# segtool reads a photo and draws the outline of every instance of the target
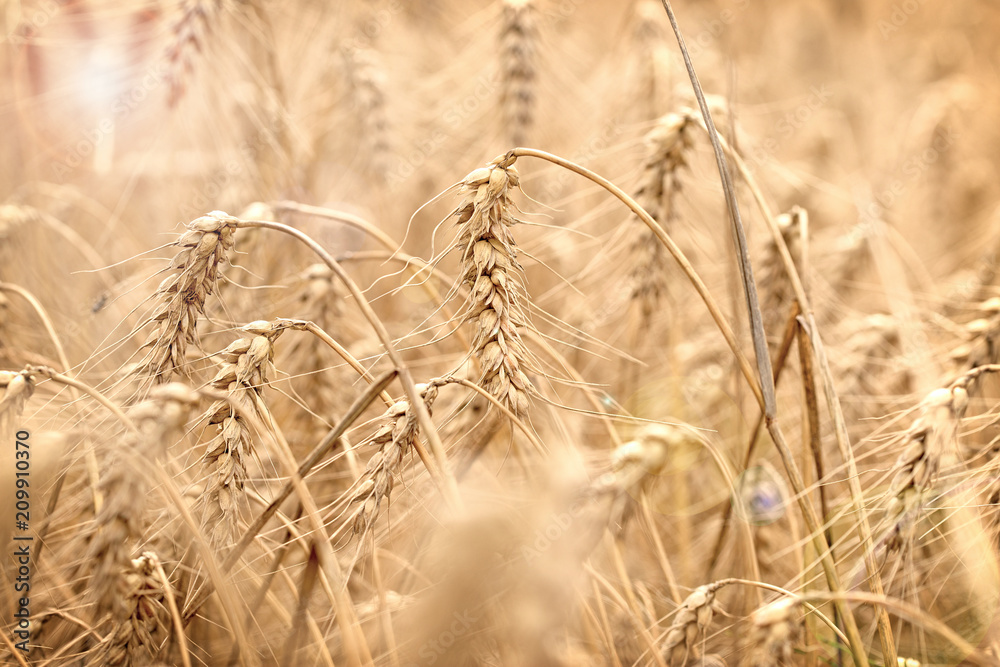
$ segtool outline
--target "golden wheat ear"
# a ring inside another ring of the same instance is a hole
[[[537,11],[534,0],[504,0],[500,34],[501,90],[504,125],[510,146],[526,145],[528,134],[535,122],[537,39]]]
[[[460,319],[473,322],[476,329],[473,341],[473,353],[482,368],[479,384],[518,417],[526,416],[529,406],[529,398],[536,390],[524,370],[530,368],[528,352],[520,332],[531,325],[526,308],[527,295],[524,286],[524,278],[511,228],[517,221],[511,194],[519,185],[519,176],[511,157],[499,156],[487,167],[475,170],[463,179],[460,188],[461,202],[455,212],[459,229],[457,246],[461,254],[461,279],[471,289]]]
[[[217,288],[220,271],[235,243],[235,233],[238,219],[217,211],[188,223],[188,230],[172,245],[179,249],[170,264],[171,274],[162,281],[153,297],[155,307],[147,322],[154,324],[143,346],[146,350],[144,359],[135,372],[141,377],[156,384],[168,382],[174,374],[186,375],[187,345],[196,343],[198,318],[204,314],[207,299]]]

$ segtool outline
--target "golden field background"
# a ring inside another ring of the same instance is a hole
[[[747,166],[736,182],[778,385],[778,420],[807,491],[800,494],[747,381],[690,281],[634,214],[598,185],[546,160],[517,157],[520,189],[497,157],[518,146],[545,150],[603,175],[646,208],[692,262],[752,362],[751,337],[718,173],[665,12],[658,2],[360,0],[351,2],[191,0],[180,2],[5,2],[0,157],[0,343],[2,470],[14,470],[13,432],[31,431],[33,527],[45,550],[32,567],[32,651],[0,645],[5,664],[778,665],[884,664],[886,626],[877,632],[873,610],[886,609],[901,664],[997,664],[994,624],[1000,592],[996,533],[997,299],[1000,7],[991,2],[752,0],[677,3],[674,7],[719,130]],[[494,290],[521,290],[528,321],[516,321],[532,391],[527,412],[491,389],[468,310],[470,259],[452,246],[465,233],[451,214],[466,206],[486,217],[472,172],[485,166],[506,185],[495,207],[521,220],[494,249],[521,262]],[[359,287],[407,369],[300,482],[291,473],[367,389],[348,356],[376,377],[397,365],[357,298],[308,247],[287,235],[205,215],[280,222],[314,239]],[[766,217],[782,226],[829,362],[835,396],[823,390],[821,358],[803,339],[781,350],[795,296]],[[218,266],[219,285],[169,301],[171,276],[188,276],[205,233],[178,237],[195,220],[232,226],[233,246]],[[186,309],[198,323],[177,368],[150,371],[146,358],[167,336],[157,319],[167,308]],[[232,564],[227,556],[270,501],[293,480],[296,489]],[[250,401],[238,456],[224,421],[207,418],[228,400]],[[8,639],[16,626],[13,563],[4,562],[0,615]],[[413,382],[434,384],[433,439],[413,411]],[[1,539],[13,534],[15,485],[11,475],[0,484]],[[867,656],[802,606],[804,600],[849,635],[844,611],[855,617]],[[280,317],[313,322],[315,331],[278,330]],[[218,490],[232,459],[247,478]],[[836,398],[847,425],[839,440],[828,398]],[[519,415],[506,414],[470,387],[476,383]],[[840,588],[820,565],[828,541]],[[804,504],[824,521],[813,533]]]

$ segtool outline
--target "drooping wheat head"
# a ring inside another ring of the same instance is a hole
[[[664,659],[671,665],[682,665],[686,663],[689,656],[697,654],[698,639],[706,633],[718,608],[718,604],[715,598],[716,591],[720,588],[719,584],[713,583],[700,586],[686,598],[677,613],[668,631],[662,649]]]
[[[471,349],[481,366],[480,385],[520,418],[527,414],[530,396],[535,390],[524,370],[530,368],[529,354],[520,331],[531,326],[526,306],[527,302],[523,271],[517,259],[518,252],[511,228],[519,221],[513,216],[516,210],[510,192],[518,187],[519,177],[511,157],[499,156],[488,167],[475,170],[463,179],[459,193],[463,198],[454,213],[459,229],[457,247],[461,253],[462,277],[470,292],[461,317],[465,321],[472,321],[476,329]]]
[[[676,218],[676,200],[681,188],[680,172],[686,166],[687,155],[692,145],[692,130],[695,118],[689,111],[671,113],[661,118],[646,137],[647,153],[644,161],[641,181],[636,194],[636,201],[669,233],[670,227]],[[672,260],[667,250],[650,229],[638,219],[633,219],[632,226],[629,266],[630,301],[638,312],[637,329],[646,329],[654,315],[660,311],[667,296]]]
[[[98,619],[106,612],[118,620],[123,619],[122,572],[127,569],[137,544],[141,542],[145,531],[144,514],[152,486],[150,476],[139,473],[142,466],[162,461],[168,446],[180,437],[190,411],[198,401],[197,395],[182,383],[170,383],[153,388],[148,399],[134,406],[128,413],[138,430],[123,434],[117,444],[110,449],[102,469],[100,485],[103,501],[95,519],[95,528],[88,541],[88,558],[83,562],[93,573],[92,591],[94,591]]]
[[[218,433],[210,442],[203,458],[204,464],[210,471],[210,478],[202,496],[205,508],[204,523],[215,545],[228,545],[235,536],[238,524],[238,504],[248,476],[247,467],[255,453],[254,438],[247,413],[258,417],[268,424],[268,410],[263,398],[263,392],[274,372],[274,342],[285,328],[267,321],[257,321],[242,327],[245,336],[230,344],[220,355],[222,365],[211,383],[212,387],[228,394],[230,400],[217,402],[209,411],[208,424],[218,426]]]
[[[0,371],[0,387],[5,391],[0,399],[0,424],[4,423],[6,419],[19,417],[23,410],[26,402],[34,392],[35,382],[31,373],[26,370],[21,372],[7,371]]]
[[[379,420],[376,431],[360,444],[377,447],[378,451],[369,459],[364,477],[353,494],[352,502],[361,504],[354,514],[353,529],[356,534],[364,534],[370,531],[381,510],[383,502],[388,503],[397,479],[400,475],[405,458],[412,451],[414,439],[418,436],[419,430],[416,414],[407,400],[400,400],[390,407]],[[417,388],[429,412],[438,394],[438,383],[417,384]]]
[[[136,373],[154,383],[168,382],[174,373],[185,374],[187,345],[197,343],[197,324],[199,316],[204,314],[206,300],[216,289],[221,265],[226,261],[234,242],[237,219],[218,210],[188,223],[188,230],[173,245],[180,249],[170,264],[171,274],[162,281],[153,297],[157,305],[147,321],[154,325],[142,348],[148,349]]]
[[[169,614],[164,604],[163,583],[155,575],[156,555],[147,552],[129,562],[120,574],[121,582],[113,591],[121,610],[113,620],[111,628],[95,652],[94,658],[98,664],[117,666],[122,665],[128,666],[149,663],[151,658],[158,653],[169,627]]]
[[[906,434],[905,448],[895,464],[895,474],[890,487],[890,497],[889,521],[893,523],[887,539],[888,549],[899,549],[912,539],[910,532],[929,500],[927,493],[932,492],[941,466],[942,458],[955,459],[957,455],[957,438],[958,419],[968,401],[968,393],[961,387],[953,389],[939,389],[932,392],[924,400],[921,415],[915,420]]]
[[[1000,298],[992,297],[978,304],[975,309],[980,316],[964,325],[963,330],[965,341],[957,346],[951,353],[951,357],[955,364],[956,370],[964,371],[1000,361]]]
[[[282,367],[293,379],[292,385],[299,396],[308,397],[308,410],[325,419],[330,419],[346,406],[347,395],[343,390],[343,382],[348,379],[340,369],[343,361],[335,351],[314,336],[301,336],[290,340],[282,349]],[[316,264],[308,267],[294,278],[294,317],[311,321],[340,343],[347,345],[353,340],[346,335],[353,330],[343,311],[343,290],[331,269],[324,264]],[[302,410],[297,410],[290,417],[292,424],[291,429],[302,434],[316,435],[316,428],[326,428],[325,424],[317,424],[316,418]]]

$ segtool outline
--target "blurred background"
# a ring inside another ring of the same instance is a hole
[[[375,0],[336,3],[209,0],[186,2],[46,0],[3,4],[2,201],[51,214],[87,241],[107,265],[125,259],[162,241],[157,235],[212,209],[237,213],[250,202],[289,199],[361,213],[401,240],[412,212],[477,166],[518,143],[577,159],[625,186],[636,183],[643,138],[658,117],[692,102],[669,27],[657,2],[542,1],[534,13],[528,119],[522,129],[510,129],[500,3]],[[984,0],[931,2],[730,0],[726,2],[679,2],[676,8],[705,88],[727,110],[718,123],[742,151],[779,211],[798,203],[811,212],[813,232],[836,240],[865,232],[873,219],[888,225],[915,281],[942,283],[996,240],[997,128],[1000,6]],[[530,195],[556,210],[548,212],[560,226],[592,214],[593,206],[578,209],[584,185],[539,166],[528,179]],[[18,265],[20,283],[43,292],[55,274],[90,268],[85,246]],[[94,307],[107,289],[99,277],[73,274],[74,296],[56,313],[76,320]],[[423,252],[435,215],[418,216],[407,240],[414,252]],[[324,241],[343,251],[355,250],[360,238],[327,228]],[[65,233],[45,243],[77,245]]]

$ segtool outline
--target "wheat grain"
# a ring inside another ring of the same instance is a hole
[[[667,633],[662,650],[667,662],[674,665],[686,663],[689,656],[695,651],[698,638],[706,633],[713,620],[713,616],[719,608],[714,595],[720,586],[718,583],[700,586],[686,598],[677,613]]]
[[[35,380],[28,370],[19,372],[7,371],[0,371],[0,386],[5,390],[0,402],[0,417],[11,415],[17,417],[22,413],[26,402],[33,394],[35,387]]]

